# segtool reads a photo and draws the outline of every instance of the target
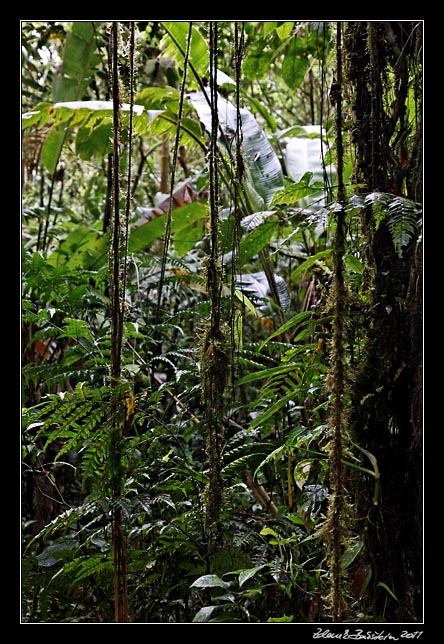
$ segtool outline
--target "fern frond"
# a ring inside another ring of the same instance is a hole
[[[389,193],[377,192],[373,192],[366,196],[364,200],[364,205],[372,207],[372,212],[375,219],[375,226],[377,231],[382,221],[386,221],[392,238],[395,249],[401,259],[403,249],[413,238],[419,231],[419,217],[422,213],[422,209],[419,205],[412,201],[403,197],[393,195]]]
[[[177,362],[184,360],[188,361],[190,360],[195,360],[196,355],[194,350],[185,348],[180,350],[174,351],[169,351],[155,357],[155,363],[161,363],[164,361],[171,365],[175,371],[177,368]],[[170,358],[176,359],[176,363]]]
[[[276,287],[279,299],[280,304],[283,310],[288,311],[290,307],[290,302],[291,302],[289,289],[284,279],[279,276],[275,276]]]
[[[418,231],[417,217],[421,213],[421,209],[413,202],[407,199],[401,197],[397,197],[388,204],[388,213],[389,217],[387,224],[391,234],[395,248],[400,258],[402,257],[402,249],[408,244]]]
[[[95,502],[87,502],[80,506],[73,508],[69,508],[60,514],[48,524],[31,539],[26,548],[28,551],[32,544],[41,539],[45,539],[50,536],[52,537],[61,532],[66,533],[68,529],[75,525],[83,518],[92,512],[96,513],[98,507]]]
[[[222,473],[224,477],[231,477],[235,475],[244,475],[247,466],[253,470],[256,465],[271,448],[271,443],[258,443],[249,445],[249,452],[231,461],[222,467]]]
[[[30,364],[24,365],[22,372],[23,379],[26,384],[31,382],[36,383],[42,381],[49,390],[57,385],[63,385],[66,381],[73,382],[83,381],[90,382],[97,380],[99,373],[105,372],[109,366],[105,358],[94,357],[89,363],[80,367],[76,367],[70,364],[61,364],[51,363],[38,365]],[[83,356],[79,356],[74,360],[77,362]],[[99,367],[103,368],[99,372]]]
[[[246,232],[250,232],[260,225],[266,218],[276,213],[273,209],[272,211],[263,211],[254,213],[250,215],[244,216],[241,221],[241,226]]]
[[[255,360],[252,359],[241,355],[242,356],[239,356],[237,361],[240,366],[246,367],[250,367],[254,369],[262,369],[264,365],[260,363]]]
[[[245,342],[243,346],[244,346],[243,352],[248,352],[252,355],[256,354],[256,358],[261,352],[261,348],[264,342],[260,341],[256,341],[254,342]],[[270,350],[270,354],[277,351],[284,346],[292,347],[293,345],[288,343],[284,343],[276,341],[270,341],[266,343]]]
[[[282,408],[286,406],[288,402],[292,401],[295,397],[295,391],[291,391],[285,395],[277,400],[272,404],[267,407],[262,414],[258,414],[250,424],[249,426],[249,430],[258,427],[278,413]]]
[[[70,592],[83,580],[94,575],[104,572],[108,573],[111,579],[113,564],[111,558],[102,553],[92,555],[85,555],[77,558],[65,564],[63,569],[63,573],[68,576],[74,574],[73,579],[67,591]]]
[[[387,207],[393,197],[390,193],[380,192],[375,191],[365,196],[364,202],[365,206],[378,204],[382,206]]]
[[[292,360],[283,360],[280,364],[274,367],[265,368],[242,377],[237,383],[239,385],[258,380],[269,379],[285,376],[290,373],[302,368],[303,363],[297,363]],[[305,353],[306,351],[306,346],[296,348]],[[297,357],[295,353],[292,357],[293,358]]]
[[[275,461],[279,458],[283,457],[287,451],[284,443],[276,448],[265,457],[257,466],[253,474],[253,478],[255,478],[260,470],[268,463],[271,461]]]
[[[36,437],[45,439],[43,451],[55,441],[59,440],[59,448],[53,461],[58,461],[66,453],[70,451],[82,452],[83,483],[93,474],[103,473],[106,454],[105,442],[109,433],[109,422],[103,422],[109,412],[108,394],[110,388],[104,387],[97,389],[77,386],[74,392],[66,392],[62,395],[56,394],[50,396],[46,404],[40,407],[35,414],[27,414],[34,427],[36,421],[44,421],[37,431]]]
[[[82,485],[85,486],[87,481],[92,478],[98,479],[103,476],[106,468],[108,451],[107,444],[109,440],[110,425],[106,423],[102,425],[99,425],[97,430],[90,434],[89,438],[84,443],[82,451]]]

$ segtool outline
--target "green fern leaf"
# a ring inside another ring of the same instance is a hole
[[[394,245],[399,257],[401,258],[403,249],[418,232],[418,227],[417,218],[421,211],[415,203],[407,199],[401,197],[397,197],[388,204],[388,214],[389,218],[387,222],[388,227],[392,236]]]
[[[45,539],[49,536],[53,536],[58,532],[65,531],[71,526],[79,521],[91,504],[86,504],[77,508],[70,508],[60,514],[31,539],[26,548],[27,551],[32,544],[41,539]]]
[[[65,564],[64,569],[64,574],[69,575],[74,571],[74,577],[69,587],[69,593],[83,580],[94,575],[105,572],[111,575],[113,567],[112,560],[102,553],[96,555],[79,557]]]

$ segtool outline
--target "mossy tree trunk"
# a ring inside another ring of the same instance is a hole
[[[363,211],[362,225],[366,239],[366,296],[368,304],[365,314],[366,338],[361,361],[356,371],[351,393],[350,429],[354,440],[376,458],[380,472],[381,489],[377,505],[371,501],[375,482],[371,477],[360,478],[355,497],[359,528],[366,546],[366,565],[371,567],[372,576],[367,595],[369,613],[396,622],[421,620],[422,557],[421,532],[422,523],[421,420],[422,347],[421,250],[418,239],[414,238],[400,256],[394,247],[388,226],[376,225],[370,208]],[[385,192],[421,202],[421,111],[420,98],[421,24],[409,22],[349,22],[346,28],[347,85],[352,97],[352,143],[356,151],[355,183],[365,185],[365,191]]]

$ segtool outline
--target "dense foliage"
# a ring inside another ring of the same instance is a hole
[[[421,229],[421,36],[419,23],[372,23],[367,30],[380,29],[379,65],[387,78],[370,98],[392,119],[385,150],[393,165],[381,167],[364,155],[359,137],[358,84],[353,85],[354,25],[317,22],[118,23],[84,22],[22,22],[23,151],[22,156],[22,455],[22,622],[111,622],[120,614],[115,599],[125,594],[129,615],[118,622],[299,622],[420,620],[421,580],[412,566],[411,583],[396,587],[396,571],[383,568],[362,517],[372,523],[391,481],[383,455],[385,439],[395,445],[399,433],[406,455],[416,447],[416,474],[420,479],[421,445],[419,430],[420,370],[411,374],[407,356],[420,353]],[[365,380],[376,333],[394,310],[406,320],[402,343],[391,337],[394,357],[387,380],[382,381],[386,360]],[[394,389],[409,376],[410,399],[396,398],[412,431],[406,439],[390,405]],[[380,417],[380,435],[372,442],[357,430],[360,410]],[[382,300],[384,270],[393,278],[393,299]],[[373,244],[375,237],[391,263],[378,263]],[[376,84],[375,59],[360,69]],[[338,84],[339,53],[344,48],[344,78]],[[411,516],[420,525],[421,509],[415,505]]]

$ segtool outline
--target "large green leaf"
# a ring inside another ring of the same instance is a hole
[[[208,574],[200,577],[191,584],[191,587],[205,588],[209,588],[220,587],[225,589],[229,588],[229,583],[222,580],[218,575],[212,574]]]
[[[310,185],[314,187],[325,184],[325,175],[327,175],[330,185],[333,185],[336,172],[334,166],[325,164],[324,160],[327,153],[327,148],[322,138],[326,136],[326,132],[318,126],[313,126],[302,126],[305,132],[305,136],[294,136],[288,140],[285,150],[285,164],[288,175],[298,184],[309,171],[312,175]],[[301,197],[296,204],[300,207],[306,207],[316,202],[319,206],[325,203],[326,194],[324,189],[313,190],[311,195]]]
[[[261,564],[261,565],[251,568],[238,571],[239,573],[239,587],[243,587],[241,586],[253,577],[260,571],[269,566],[266,564]]]
[[[285,324],[280,327],[275,331],[267,338],[263,341],[258,350],[260,352],[265,345],[273,338],[284,333],[288,330],[301,325],[309,322],[312,317],[312,311],[303,311],[298,313],[294,316],[285,322]]]
[[[155,136],[166,135],[172,138],[175,136],[177,128],[177,114],[168,110],[156,112],[148,127],[148,135]],[[181,119],[181,130],[180,134],[179,145],[186,145],[191,146],[196,143],[205,150],[205,143],[202,137],[199,125],[196,121],[186,117]]]
[[[62,75],[54,75],[53,86],[53,94],[54,102],[65,101],[75,101],[83,98],[87,83],[90,79],[91,75],[93,69],[101,59],[96,52],[95,27],[93,22],[83,21],[77,21],[72,23],[72,29],[67,35],[63,55]]]
[[[35,126],[40,127],[44,125],[50,117],[50,111],[53,107],[52,103],[42,102],[36,105],[34,110],[22,114],[22,129],[25,129],[31,126]]]
[[[274,415],[287,404],[290,400],[294,400],[295,396],[295,391],[293,390],[288,393],[283,397],[274,402],[272,405],[270,405],[264,413],[258,415],[249,425],[248,430],[249,431],[259,426]]]
[[[278,128],[277,123],[273,115],[268,108],[259,100],[252,96],[247,97],[249,103],[252,108],[253,114],[256,110],[265,121],[269,127],[272,132],[276,132]]]
[[[317,253],[315,255],[311,256],[299,265],[291,274],[291,278],[292,282],[296,282],[303,277],[303,274],[317,262],[326,258],[331,257],[332,253],[332,249],[328,248]]]
[[[292,22],[284,22],[276,28],[276,32],[281,40],[284,40],[289,37],[294,27],[294,21],[290,21]]]
[[[268,71],[273,58],[273,52],[267,45],[268,41],[266,37],[259,37],[254,45],[247,49],[247,55],[242,67],[243,76],[251,80],[257,80],[265,77],[265,76]]]
[[[171,232],[177,234],[178,252],[183,253],[190,249],[190,244],[194,244],[201,236],[193,233],[193,225],[207,215],[208,211],[207,205],[202,202],[194,202],[183,206],[179,207],[172,211]],[[129,252],[134,252],[145,249],[150,247],[153,242],[162,237],[165,233],[167,218],[167,213],[155,217],[146,223],[136,228],[131,232],[128,243],[128,248]]]
[[[242,146],[247,162],[247,170],[255,189],[264,200],[265,208],[270,206],[275,190],[283,187],[284,180],[282,168],[278,158],[272,146],[265,133],[251,113],[246,109],[241,109],[242,131]]]
[[[52,126],[42,149],[42,160],[45,167],[51,174],[55,171],[61,150],[70,130],[79,129],[76,141],[76,149],[82,159],[87,159],[96,154],[105,154],[109,147],[113,113],[113,104],[109,101],[69,101],[67,102],[59,102],[53,105],[46,103],[39,104],[34,111],[23,114],[22,119],[23,128],[35,125],[42,127],[48,123]],[[133,125],[135,133],[146,133],[149,123],[158,116],[159,112],[145,110],[143,105],[133,105]],[[123,124],[129,126],[129,119],[130,105],[124,103],[121,107]]]
[[[22,127],[25,128],[34,125],[42,126],[49,124],[53,126],[69,122],[70,127],[81,127],[86,125],[91,128],[107,123],[111,124],[113,117],[113,103],[109,101],[66,101],[53,104],[41,103],[31,112],[23,113],[22,118]],[[136,132],[146,131],[148,124],[159,114],[159,110],[145,110],[144,106],[135,104],[133,108],[133,125]],[[121,108],[123,125],[129,125],[130,104],[122,104]]]
[[[282,189],[277,190],[274,194],[272,202],[272,206],[280,204],[292,205],[300,201],[306,197],[310,197],[314,194],[319,194],[319,189],[323,190],[323,184],[321,183],[311,184],[313,173],[308,170],[303,176],[299,182],[291,184]]]
[[[168,35],[163,38],[160,45],[165,55],[169,56],[178,63],[179,66],[183,65],[185,55],[187,48],[187,44],[189,28],[189,22],[181,22],[163,22],[162,24]],[[209,53],[207,44],[204,38],[196,28],[192,27],[189,62],[195,78],[189,78],[189,85],[193,86],[193,81],[201,80],[208,75],[209,61]]]
[[[283,187],[283,171],[278,158],[264,131],[248,109],[240,109],[242,128],[242,149],[246,162],[246,170],[254,190],[263,199],[265,208],[269,206],[276,190]],[[217,96],[218,119],[226,140],[233,141],[237,126],[237,111],[235,106],[223,97]],[[188,99],[196,110],[200,119],[207,131],[211,132],[212,123],[211,108],[206,96],[201,92],[193,92],[189,94]],[[221,142],[225,146],[226,141]]]
[[[193,623],[201,623],[210,622],[211,620],[210,618],[212,614],[217,607],[218,606],[212,605],[210,606],[205,606],[200,609],[193,619]]]
[[[48,258],[48,264],[55,266],[66,266],[73,269],[80,267],[88,268],[91,264],[101,265],[105,254],[107,238],[99,231],[89,226],[75,226],[73,229]]]
[[[54,75],[53,84],[53,97],[55,103],[62,101],[75,101],[83,97],[87,84],[91,77],[92,69],[101,58],[95,53],[96,47],[94,23],[86,21],[77,21],[72,23],[72,30],[67,34],[63,55],[62,75]],[[53,136],[50,146],[50,152],[42,156],[43,163],[49,172],[54,173],[60,154],[69,130],[65,129],[64,136]]]
[[[67,124],[64,126],[56,126],[51,129],[45,142],[42,148],[41,158],[44,165],[48,172],[52,174],[55,172],[62,147],[66,137]]]
[[[87,160],[96,155],[100,157],[111,151],[112,133],[112,123],[108,123],[92,129],[88,127],[79,129],[76,139],[76,151],[80,158],[84,160]]]
[[[282,65],[282,75],[283,79],[290,89],[297,89],[303,81],[309,65],[310,63],[310,59],[305,52],[301,52],[298,43],[299,38],[294,36],[290,41],[285,53],[284,59]]]
[[[147,110],[161,110],[170,109],[175,112],[178,112],[178,108],[180,97],[179,92],[174,88],[168,86],[166,87],[148,87],[143,89],[136,94],[135,101],[138,104],[144,105]]]
[[[345,550],[342,556],[341,563],[341,569],[345,570],[345,569],[349,567],[354,560],[362,549],[365,544],[359,540],[355,542],[350,547]]]
[[[242,266],[254,258],[262,250],[267,246],[272,238],[278,230],[279,222],[277,221],[265,221],[241,239],[239,251],[239,266]]]

